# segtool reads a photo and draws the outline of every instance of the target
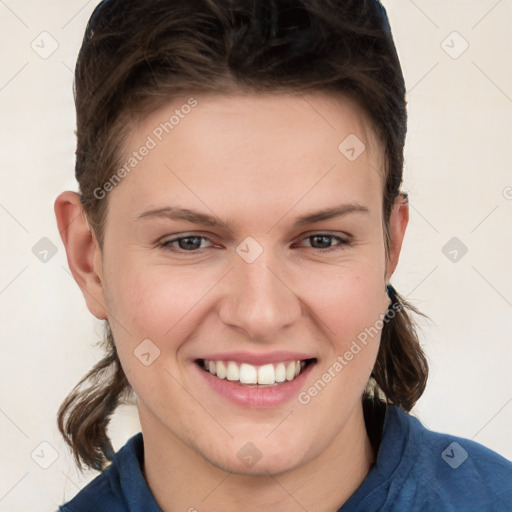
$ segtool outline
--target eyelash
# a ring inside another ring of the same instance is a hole
[[[343,248],[351,245],[351,239],[344,239],[336,235],[326,233],[318,232],[305,237],[301,240],[306,240],[315,237],[328,237],[332,239],[337,239],[339,243],[330,247],[321,249],[311,248],[319,252],[323,253]],[[159,244],[158,246],[163,249],[168,251],[180,253],[200,253],[203,249],[189,250],[191,251],[180,249],[172,248],[170,244],[186,239],[199,238],[203,240],[209,240],[207,237],[199,235],[186,235],[188,236],[177,237]]]

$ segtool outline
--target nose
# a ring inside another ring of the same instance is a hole
[[[248,263],[237,255],[234,256],[234,269],[227,275],[228,279],[224,281],[225,292],[219,307],[219,316],[226,325],[242,330],[249,339],[263,341],[274,339],[281,330],[291,325],[299,319],[302,314],[302,308],[300,299],[292,289],[283,270],[283,264],[278,262],[268,251],[264,251],[254,262]]]

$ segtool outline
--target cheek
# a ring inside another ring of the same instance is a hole
[[[342,412],[351,406],[355,397],[363,391],[375,363],[379,347],[383,323],[382,319],[387,310],[389,300],[385,291],[384,274],[384,266],[363,262],[352,262],[334,272],[330,270],[331,279],[312,280],[309,284],[310,296],[315,298],[315,312],[318,317],[317,325],[323,330],[331,348],[325,350],[320,372],[321,378],[329,382],[327,392],[319,393],[317,406],[329,409],[333,402],[340,402],[339,422],[343,420]],[[321,382],[317,388],[324,389]],[[312,394],[317,393],[316,389],[311,389]]]
[[[342,344],[355,337],[362,331],[373,326],[386,311],[389,301],[385,290],[384,275],[384,266],[352,261],[338,267],[331,266],[315,273],[303,282],[309,302],[315,313],[319,316],[327,330],[329,337],[337,340]]]
[[[112,314],[122,316],[131,327],[133,331],[147,335],[151,334],[160,337],[169,332],[206,294],[211,286],[204,273],[190,269],[171,268],[165,265],[134,265],[125,272],[120,269],[114,279],[114,284],[109,295]]]
[[[351,291],[343,297],[343,310],[345,314],[340,314],[338,324],[346,325],[347,329],[346,336],[351,339],[360,338],[362,333],[370,331],[375,334],[375,329],[380,330],[382,317],[385,313],[387,309],[388,301],[382,278],[372,279],[361,279],[358,275],[351,284]]]
[[[202,299],[214,283],[202,273],[160,265],[145,265],[138,263],[129,264],[125,261],[125,268],[117,267],[109,273],[107,301],[110,315],[109,319],[121,363],[131,385],[140,397],[144,397],[150,401],[159,399],[158,389],[171,389],[170,395],[180,397],[179,388],[174,388],[174,381],[165,369],[170,370],[173,375],[182,370],[176,366],[176,355],[183,341],[187,339],[197,326],[196,316]],[[149,351],[151,363],[146,367],[141,355]],[[167,407],[162,403],[162,411]]]

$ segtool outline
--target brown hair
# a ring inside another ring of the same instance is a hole
[[[126,137],[137,121],[172,98],[184,93],[213,92],[224,94],[240,92],[340,92],[356,101],[370,119],[374,129],[385,145],[383,215],[386,255],[389,249],[389,220],[391,209],[400,192],[407,121],[404,79],[384,7],[376,0],[106,0],[97,6],[89,21],[78,57],[75,72],[75,98],[77,121],[76,177],[79,183],[82,208],[99,244],[103,247],[103,231],[108,201],[94,194],[116,172]],[[114,453],[106,431],[112,414],[132,390],[120,364],[110,326],[105,321],[104,358],[85,375],[61,405],[58,414],[58,427],[72,451],[78,467],[86,466],[103,470]],[[406,309],[420,313],[390,286],[391,307],[383,323],[380,348],[367,392],[410,411],[426,386],[428,364],[420,346],[415,326]]]

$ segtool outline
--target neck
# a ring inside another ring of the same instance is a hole
[[[211,512],[233,512],[241,510],[252,512],[268,509],[290,512],[300,510],[314,510],[318,512],[337,512],[365,479],[374,461],[374,453],[365,428],[362,405],[357,407],[343,429],[319,456],[305,464],[276,475],[269,474],[256,476],[236,474],[216,467],[191,448],[182,443],[152,417],[141,415],[141,423],[144,439],[144,476],[156,501],[164,512],[207,510]]]

